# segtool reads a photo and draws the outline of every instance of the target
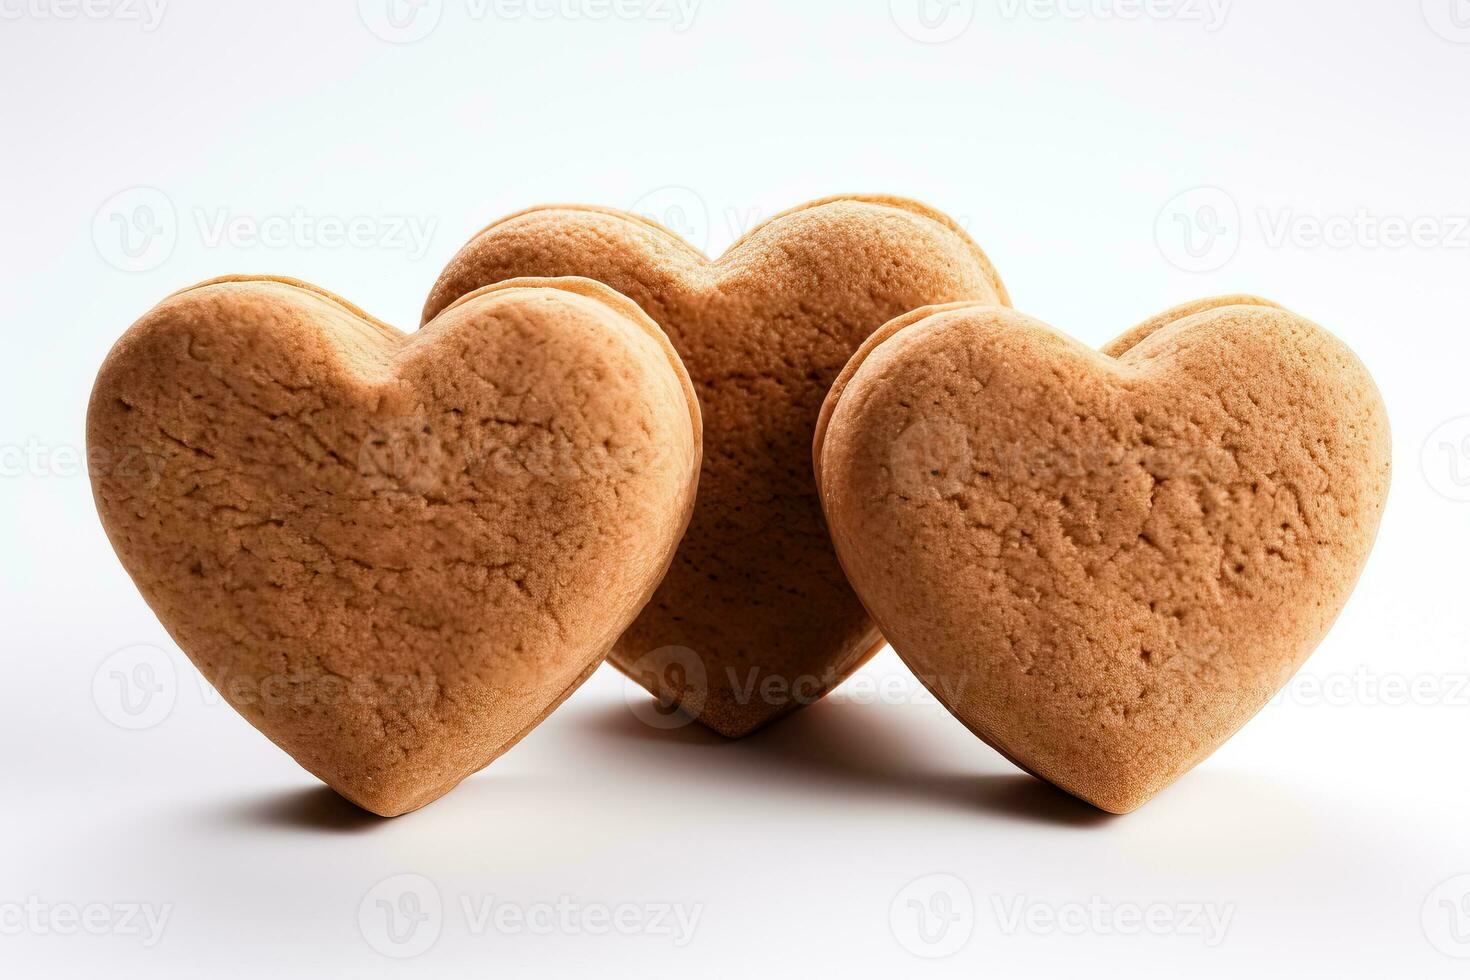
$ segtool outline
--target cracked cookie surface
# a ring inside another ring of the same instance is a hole
[[[288,280],[232,277],[187,289],[158,304],[119,340],[100,371],[88,414],[88,441],[93,460],[147,460],[148,466],[92,466],[94,495],[107,533],[128,572],[173,638],[234,708],[311,772],[365,809],[391,816],[429,803],[508,748],[587,678],[647,599],[667,566],[692,509],[700,451],[698,411],[691,386],[665,336],[635,305],[600,284],[582,280],[527,280],[469,294],[414,334],[405,335],[313,286]]]
[[[1023,768],[1108,811],[1129,812],[1206,757],[1266,704],[1322,639],[1351,591],[1373,543],[1389,484],[1389,430],[1381,400],[1366,369],[1344,345],[1310,321],[1253,297],[1229,297],[1191,304],[1153,318],[1097,353],[1013,310],[964,304],[915,312],[883,328],[853,359],[829,394],[813,449],[824,506],[843,568],[897,652],[962,723]]]
[[[577,275],[598,279],[634,300],[665,329],[689,369],[702,406],[706,449],[696,510],[669,574],[647,608],[616,646],[610,660],[635,679],[723,734],[737,737],[820,697],[882,645],[878,632],[848,585],[831,549],[812,478],[810,452],[813,429],[826,390],[858,345],[876,328],[914,307],[959,300],[1008,301],[998,277],[980,249],[948,218],[912,201],[882,197],[821,200],[779,215],[755,229],[714,262],[653,222],[621,212],[578,206],[550,206],[510,216],[482,231],[452,259],[426,302],[426,318],[469,290],[517,275]]]

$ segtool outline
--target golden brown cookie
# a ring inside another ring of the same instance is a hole
[[[145,458],[153,466],[92,467],[94,494],[105,528],[125,567],[170,634],[234,708],[303,766],[365,809],[390,817],[429,803],[509,748],[586,679],[646,601],[669,563],[691,512],[699,466],[700,426],[693,388],[662,332],[634,304],[600,284],[584,280],[523,280],[466,295],[413,335],[404,335],[318,288],[290,280],[240,277],[208,282],[169,296],[126,332],[101,367],[88,412],[88,443],[93,459]]]
[[[829,394],[813,447],[822,499],[841,564],[890,643],[931,691],[971,730],[1018,765],[1107,811],[1130,812],[1210,754],[1265,705],[1321,640],[1347,598],[1371,549],[1389,485],[1389,430],[1383,406],[1367,370],[1337,338],[1293,313],[1251,297],[1228,297],[1177,308],[1130,331],[1100,354],[1010,309],[966,303],[915,312],[884,327],[856,354]]]
[[[431,318],[457,297],[488,283],[523,275],[580,275],[603,281],[638,302],[668,333],[694,379],[703,411],[706,449],[696,512],[669,574],[642,615],[614,648],[610,659],[630,676],[723,734],[738,737],[822,695],[872,654],[883,642],[843,577],[826,534],[809,466],[813,428],[828,385],[868,334],[898,314],[928,304],[968,299],[1005,304],[1006,293],[985,255],[950,219],[914,202],[882,196],[820,200],[785,213],[759,226],[714,262],[655,223],[618,211],[576,206],[541,207],[500,220],[479,234],[453,258],[430,295],[424,317]]]

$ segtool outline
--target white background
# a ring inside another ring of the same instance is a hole
[[[1465,976],[1470,954],[1469,689],[1470,419],[1470,4],[1462,0],[1061,0],[930,0],[922,20],[915,0],[699,0],[657,0],[481,2],[378,0],[151,0],[0,0],[0,308],[7,348],[0,360],[0,571],[5,631],[0,703],[0,973],[9,976],[733,976]],[[102,356],[126,326],[171,290],[219,273],[270,272],[308,279],[408,328],[443,262],[486,221],[537,202],[582,201],[647,211],[716,254],[753,221],[808,199],[845,191],[912,195],[957,216],[991,254],[1019,307],[1094,345],[1168,306],[1203,295],[1250,290],[1287,304],[1344,337],[1375,373],[1395,427],[1395,485],[1374,556],[1337,626],[1288,692],[1206,763],[1133,816],[1109,819],[1018,773],[925,697],[886,651],[831,700],[742,743],[641,724],[608,667],[505,758],[426,810],[386,822],[336,799],[220,702],[167,639],[106,545],[80,464],[86,395]],[[628,934],[593,932],[597,911],[623,915]],[[130,904],[164,917],[161,933],[125,916]],[[687,936],[658,915],[698,915]],[[95,936],[70,921],[91,905]],[[357,240],[331,238],[349,220]]]

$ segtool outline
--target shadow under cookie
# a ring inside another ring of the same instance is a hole
[[[791,790],[842,798],[900,800],[1016,820],[1082,828],[1106,825],[1113,817],[1023,773],[931,767],[924,762],[931,754],[911,721],[895,720],[892,707],[825,701],[791,717],[783,726],[738,740],[725,739],[700,725],[660,728],[645,723],[628,705],[615,704],[572,715],[567,725],[582,727],[605,746],[621,741],[643,767],[656,766],[665,776],[694,784],[712,779],[727,787],[732,780],[746,780],[754,792]],[[933,723],[950,724],[936,714]]]

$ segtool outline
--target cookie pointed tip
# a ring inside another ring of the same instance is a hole
[[[737,719],[721,716],[711,716],[706,714],[698,716],[696,720],[705,728],[727,739],[733,740],[742,738],[756,731],[765,726],[768,720]]]
[[[712,710],[708,707],[696,717],[700,724],[719,735],[732,740],[744,738],[765,728],[790,713],[792,709],[758,710]]]
[[[392,819],[420,809],[436,801],[446,794],[454,786],[425,790],[409,787],[352,786],[328,782],[327,786],[344,799],[368,814],[385,819]]]
[[[1120,785],[1112,785],[1092,789],[1087,791],[1062,787],[1065,791],[1092,806],[1105,813],[1120,816],[1130,814],[1141,808],[1155,796],[1158,790]]]

